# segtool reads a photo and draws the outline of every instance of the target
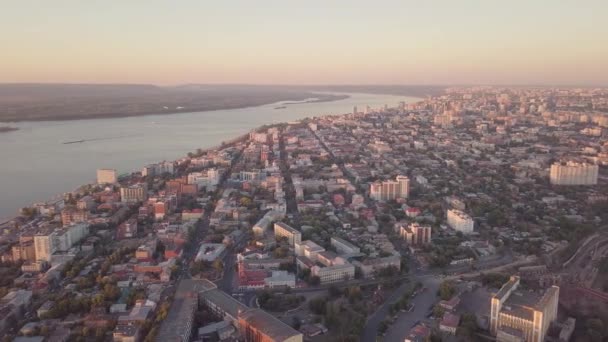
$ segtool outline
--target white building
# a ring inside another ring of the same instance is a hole
[[[240,174],[240,179],[243,181],[260,181],[265,179],[266,177],[266,173],[261,170],[254,170],[250,171],[241,171]]]
[[[366,278],[373,276],[376,273],[380,271],[389,267],[394,267],[398,272],[401,268],[401,258],[396,255],[381,258],[367,259],[361,262],[357,261],[353,262],[356,266],[360,268],[362,276]]]
[[[36,260],[50,262],[52,255],[55,251],[53,240],[54,240],[55,232],[54,231],[47,233],[39,233],[34,236],[34,243],[36,258]]]
[[[117,182],[117,173],[115,169],[98,169],[97,172],[97,183],[100,184],[113,184]]]
[[[193,172],[188,174],[187,179],[188,184],[193,184],[197,185],[198,190],[199,189],[216,186],[219,182],[220,178],[220,173],[216,168],[212,168],[204,172]]]
[[[449,209],[447,212],[447,222],[450,227],[455,230],[461,232],[465,234],[469,234],[473,232],[474,228],[474,220],[468,215],[462,211],[454,209]]]
[[[88,224],[84,223],[79,223],[81,224],[76,224],[56,230],[53,239],[54,251],[66,252],[73,246],[81,240],[88,235]]]
[[[280,211],[271,210],[262,217],[252,228],[254,235],[259,236],[263,236],[270,227],[272,222],[278,220],[283,219],[284,213]]]
[[[142,169],[142,176],[152,176],[161,175],[167,173],[173,175],[174,173],[175,163],[171,162],[164,161],[159,163],[154,164],[150,164],[146,166]]]
[[[306,240],[301,243],[295,244],[295,252],[297,256],[304,256],[313,261],[317,261],[317,254],[326,250],[312,241]]]
[[[354,279],[355,271],[355,267],[349,263],[348,263],[326,267],[313,266],[311,269],[311,275],[319,277],[321,284],[325,284],[329,283],[346,281],[349,280]]]
[[[275,238],[286,237],[290,245],[293,245],[301,243],[301,232],[294,228],[282,222],[278,222],[274,224],[274,230]]]
[[[409,194],[410,186],[410,182],[408,176],[397,176],[395,181],[388,180],[381,182],[377,182],[370,184],[370,197],[375,200],[380,201],[385,201],[394,200],[398,198],[408,198]]]
[[[280,271],[272,271],[271,276],[264,279],[265,285],[270,288],[286,286],[292,288],[296,286],[296,279],[295,274],[291,274],[286,271],[278,270]]]
[[[220,257],[225,250],[226,249],[224,245],[220,243],[203,243],[200,247],[195,259],[197,261],[205,261],[212,262]]]
[[[137,184],[127,187],[121,187],[120,189],[121,201],[127,203],[141,202],[147,200],[147,185],[143,183]]]
[[[551,165],[550,172],[550,180],[552,184],[559,185],[593,185],[597,184],[599,167],[598,165],[586,163],[580,163],[572,161],[568,161],[567,163],[555,163]]]
[[[358,253],[360,252],[360,248],[349,242],[345,240],[338,237],[331,237],[330,242],[332,246],[336,248],[336,251],[340,254],[347,254]]]

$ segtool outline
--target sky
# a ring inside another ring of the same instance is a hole
[[[608,85],[608,0],[480,0],[476,1],[432,0],[313,0],[299,1],[277,0],[63,0],[44,1],[24,0],[0,0],[0,82],[131,83],[148,83],[166,85],[193,83],[306,84],[499,84]]]

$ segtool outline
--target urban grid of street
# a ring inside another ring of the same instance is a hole
[[[51,324],[78,313],[94,320],[103,308],[111,325],[95,332],[100,336],[129,333],[123,322],[139,312],[140,299],[149,298],[155,323],[146,325],[141,332],[149,340],[169,337],[172,328],[162,321],[168,316],[197,321],[177,333],[185,336],[218,319],[234,320],[236,336],[242,327],[235,313],[209,317],[216,307],[234,308],[232,297],[244,304],[237,313],[270,312],[269,324],[300,338],[319,340],[401,341],[411,334],[495,337],[497,328],[487,329],[490,298],[504,284],[517,284],[521,277],[525,288],[552,292],[552,302],[584,318],[604,308],[595,304],[608,302],[606,279],[599,271],[608,267],[608,177],[604,165],[608,165],[607,118],[602,113],[588,118],[582,111],[555,112],[561,91],[552,89],[539,91],[465,88],[446,91],[447,95],[393,108],[372,109],[263,126],[209,150],[199,149],[176,161],[146,165],[142,171],[120,176],[113,169],[99,169],[97,184],[85,184],[59,201],[40,203],[23,209],[18,217],[0,225],[3,232],[2,271],[9,275],[1,288],[5,302],[19,295],[30,303],[17,323],[0,327],[14,338],[22,325],[40,320]],[[192,312],[185,318],[177,292],[189,286],[213,288],[211,281],[220,291],[209,292],[209,302],[187,304]],[[608,110],[608,91],[599,95],[594,91],[575,94],[583,101],[600,98]],[[511,98],[528,103],[509,117]],[[581,293],[580,301],[559,297],[556,293]],[[91,333],[82,327],[67,334],[87,336]],[[36,309],[58,306],[48,317]],[[565,108],[571,108],[573,95],[566,93]],[[556,309],[551,322],[560,327]],[[78,293],[78,304],[71,303],[74,290]],[[574,151],[570,147],[578,140],[582,146]]]
[[[420,283],[424,290],[418,293],[411,302],[414,306],[412,311],[399,313],[396,321],[385,334],[386,340],[391,341],[403,340],[410,329],[416,324],[426,319],[437,300],[437,291],[441,281],[459,279],[479,275],[479,271],[508,265],[514,260],[511,252],[492,260],[486,260],[476,264],[475,271],[471,271],[471,265],[451,267],[447,270],[421,270],[420,266],[414,259],[410,259],[409,269],[413,271],[406,275],[397,277],[393,279],[376,279],[354,280],[330,285],[340,287],[375,285],[396,279],[401,283],[390,295],[367,319],[361,339],[364,342],[373,342],[378,338],[378,326],[389,314],[389,307],[397,301],[407,291],[411,289],[411,284]],[[236,267],[236,253],[244,247],[246,240],[241,240],[230,248],[223,256],[224,268],[220,278],[215,281],[219,288],[228,293],[232,293],[238,300],[251,307],[257,307],[257,290],[239,290],[235,279]],[[283,136],[281,134],[280,147],[280,167],[286,181],[284,185],[287,196],[287,212],[297,221],[298,214],[293,186],[289,169],[286,163]],[[318,292],[327,290],[329,285],[293,289],[292,293]],[[187,267],[196,254],[191,252],[185,255],[184,275],[181,279],[192,278]],[[209,224],[208,217],[199,224],[200,234],[198,235],[197,246],[201,243]],[[311,131],[325,149],[332,157],[338,166],[345,172],[343,163],[339,162],[315,132]],[[216,194],[221,194],[225,179],[219,184]],[[365,199],[367,203],[372,204],[372,200],[366,194]],[[446,271],[457,276],[446,276]],[[240,153],[233,163],[234,165],[240,157]]]

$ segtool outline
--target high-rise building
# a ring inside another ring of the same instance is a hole
[[[70,226],[55,230],[54,235],[52,241],[53,246],[52,250],[64,252],[69,250],[73,246],[85,237],[88,233],[88,224],[84,223],[78,223]]]
[[[68,226],[76,223],[85,222],[88,218],[88,211],[84,210],[77,209],[72,207],[69,207],[62,210],[61,214],[62,222],[63,226]]]
[[[148,165],[142,168],[142,176],[158,176],[167,173],[173,175],[175,171],[175,163],[173,162],[164,161],[162,162]]]
[[[55,235],[54,231],[49,231],[51,232],[43,233],[44,232],[39,233],[34,236],[34,243],[36,258],[36,260],[41,261],[45,261],[50,262],[52,255],[55,252],[53,240]]]
[[[283,237],[287,238],[288,242],[292,245],[301,243],[301,232],[294,228],[282,222],[278,222],[274,224],[274,230],[275,238]]]
[[[11,248],[13,261],[20,261],[20,260],[32,262],[36,262],[36,252],[34,243],[33,239],[28,241],[21,242]]]
[[[404,225],[400,226],[400,234],[406,241],[410,245],[417,245],[415,246],[431,243],[431,226],[425,225],[421,225],[417,223],[413,223],[408,226]]]
[[[543,342],[551,322],[557,318],[559,291],[559,287],[555,286],[550,287],[542,294],[535,292],[519,290],[520,278],[513,275],[491,299],[490,330],[492,334],[497,336],[497,341],[515,341],[538,342]]]
[[[550,178],[551,184],[560,185],[597,185],[599,166],[594,164],[574,162],[575,161],[569,161],[565,163],[555,163],[551,165],[550,174]]]
[[[378,201],[385,201],[394,200],[400,198],[408,198],[410,189],[409,178],[406,176],[397,176],[395,181],[390,180],[379,182],[372,183],[370,186],[370,197]]]
[[[450,227],[455,230],[461,232],[465,234],[469,234],[473,232],[474,228],[474,220],[468,215],[461,210],[453,209],[449,209],[447,212],[447,222]]]
[[[97,183],[100,184],[113,184],[117,182],[117,173],[115,169],[98,169],[97,172]]]

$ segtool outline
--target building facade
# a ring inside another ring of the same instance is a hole
[[[304,256],[308,258],[313,261],[316,261],[318,253],[325,251],[325,249],[317,244],[310,240],[306,240],[301,243],[294,245],[295,253],[298,256]]]
[[[324,284],[344,281],[354,279],[355,271],[355,266],[349,263],[348,263],[326,267],[313,266],[311,269],[311,274],[320,278],[320,284]]]
[[[100,184],[113,184],[117,182],[117,174],[116,170],[112,169],[98,169],[97,172],[97,183]]]
[[[36,258],[36,260],[45,261],[50,262],[52,255],[55,251],[53,241],[55,234],[53,231],[48,233],[39,233],[34,236],[34,243]]]
[[[137,184],[132,186],[126,187],[121,187],[120,189],[121,201],[127,203],[132,203],[145,201],[147,198],[147,186],[144,184]]]
[[[330,242],[333,247],[337,249],[335,250],[340,254],[345,254],[358,253],[360,252],[360,248],[349,242],[341,238],[337,237],[331,237]]]
[[[450,227],[455,230],[461,232],[465,234],[469,234],[473,232],[474,228],[474,222],[472,218],[461,210],[451,209],[447,211],[447,222]]]
[[[71,208],[67,208],[61,211],[61,217],[63,226],[68,226],[76,223],[85,222],[88,218],[88,211],[80,209]]]
[[[290,245],[301,244],[301,232],[294,228],[282,222],[278,222],[274,224],[274,230],[275,238],[283,237],[287,239]]]
[[[390,180],[379,182],[372,183],[370,186],[370,197],[375,200],[380,201],[385,201],[394,200],[400,198],[407,199],[409,195],[410,185],[409,178],[406,176],[397,176],[395,181]]]
[[[168,173],[172,175],[174,174],[175,163],[165,161],[160,163],[150,164],[142,168],[142,176],[156,176]]]
[[[408,244],[408,245],[417,246],[431,243],[431,233],[432,229],[431,226],[418,224],[419,223],[413,223],[408,226],[404,225],[400,226],[400,236],[404,238]]]
[[[565,163],[555,163],[551,165],[550,172],[550,178],[551,184],[558,185],[597,185],[599,166],[594,164],[574,162],[573,160]]]
[[[555,320],[557,316],[559,293],[559,287],[555,286],[550,287],[542,294],[526,291],[519,291],[520,278],[513,275],[491,299],[490,330],[492,334],[497,336],[498,340],[520,340],[528,342],[543,342],[551,322]]]

